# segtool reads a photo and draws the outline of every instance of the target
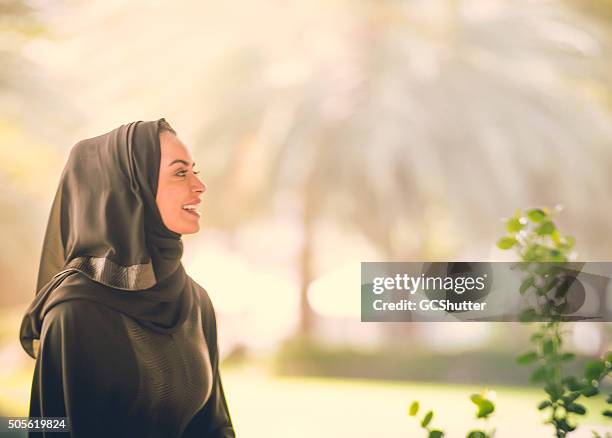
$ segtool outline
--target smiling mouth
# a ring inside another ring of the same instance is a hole
[[[195,205],[183,205],[182,208],[185,212],[196,217],[200,217],[201,215],[199,211],[197,211],[197,206]]]

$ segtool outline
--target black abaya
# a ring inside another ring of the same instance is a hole
[[[181,236],[166,227],[157,208],[156,199],[161,153],[159,130],[168,123],[162,120],[130,123],[103,135],[82,141],[73,147],[61,178],[51,210],[40,263],[36,295],[22,321],[20,340],[26,352],[37,359],[31,394],[30,417],[69,417],[73,438],[106,437],[201,437],[222,438],[235,436],[220,380],[216,324],[213,306],[207,294],[184,270],[181,261],[183,248]],[[31,436],[46,436],[42,432]]]
[[[214,312],[206,290],[199,288],[193,299],[197,304],[179,330],[171,334],[158,333],[138,324],[136,320],[101,304],[79,299],[66,301],[53,307],[46,316],[42,330],[40,352],[37,358],[31,396],[30,417],[70,417],[73,437],[234,437],[218,368],[217,336]],[[76,273],[66,279],[59,288],[82,287],[81,279],[73,278],[82,274]],[[31,437],[62,436],[57,434],[31,433]],[[100,287],[92,282],[92,290]]]

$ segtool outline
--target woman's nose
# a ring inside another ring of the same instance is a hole
[[[207,187],[205,183],[204,183],[197,177],[195,177],[194,185],[193,186],[193,190],[198,193],[204,193],[207,191]]]

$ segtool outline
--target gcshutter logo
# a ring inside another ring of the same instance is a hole
[[[502,263],[472,262],[380,263],[362,263],[361,282],[362,321],[529,321],[612,321],[612,303],[607,290],[612,273],[612,263]]]

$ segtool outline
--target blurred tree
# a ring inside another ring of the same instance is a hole
[[[316,254],[315,227],[321,217],[333,217],[348,227],[354,226],[380,248],[389,260],[438,259],[453,256],[461,245],[495,235],[490,218],[499,216],[500,204],[562,202],[587,209],[586,198],[571,193],[591,193],[608,205],[596,182],[610,180],[603,167],[592,168],[592,156],[612,164],[612,156],[604,145],[612,140],[611,118],[596,97],[580,91],[585,69],[595,80],[609,43],[601,33],[589,41],[579,30],[584,23],[575,16],[559,14],[558,4],[530,16],[502,1],[483,11],[468,3],[450,0],[439,7],[415,3],[409,7],[393,2],[365,2],[348,16],[334,16],[329,23],[306,24],[297,35],[317,35],[317,39],[285,36],[284,44],[269,41],[277,35],[270,31],[251,46],[243,47],[230,80],[237,87],[225,90],[226,108],[218,107],[213,119],[200,131],[201,144],[214,144],[215,152],[229,151],[226,170],[213,185],[223,187],[210,202],[221,207],[215,224],[229,229],[265,210],[278,193],[292,192],[302,200],[303,235],[301,253],[301,329],[308,331],[312,317],[307,304],[308,285],[314,277],[312,257]],[[594,242],[609,225],[602,223],[592,224],[601,231],[585,238]],[[594,51],[589,44],[601,45],[603,52]],[[219,76],[214,83],[227,81]]]
[[[23,103],[19,93],[29,93],[27,62],[22,53],[24,42],[41,32],[40,24],[34,17],[32,9],[27,2],[18,0],[7,0],[0,3],[0,62],[2,66],[0,73],[0,139],[2,145],[0,151],[0,239],[2,243],[0,254],[0,305],[19,303],[32,293],[36,272],[31,254],[35,247],[36,236],[32,235],[37,225],[35,217],[36,210],[30,205],[31,199],[25,191],[24,178],[29,169],[19,155],[29,156],[29,151],[24,151],[24,135],[18,119]]]
[[[449,0],[445,2],[412,1],[300,2],[281,5],[271,2],[214,3],[190,0],[173,9],[138,0],[128,3],[108,2],[78,7],[53,22],[54,29],[64,29],[63,44],[49,55],[49,62],[61,73],[62,85],[95,110],[87,127],[90,133],[145,114],[164,115],[194,128],[191,137],[210,187],[208,219],[212,225],[232,232],[245,223],[270,211],[281,197],[291,197],[299,206],[303,235],[300,260],[303,331],[311,325],[306,296],[309,282],[318,275],[312,258],[317,256],[316,230],[321,220],[329,220],[368,237],[391,260],[436,259],[460,256],[487,258],[497,227],[489,218],[500,217],[511,205],[564,203],[568,208],[568,221],[591,259],[608,257],[612,235],[606,216],[612,209],[605,187],[611,184],[612,117],[602,101],[610,49],[609,34],[560,2],[522,3],[500,0],[488,2]],[[600,206],[602,215],[583,216],[594,204]]]
[[[62,139],[66,142],[64,128],[71,125],[62,123],[73,115],[62,97],[65,91],[56,88],[47,71],[38,65],[37,57],[41,49],[39,43],[47,37],[44,13],[34,8],[32,2],[17,0],[7,0],[0,3],[0,94],[0,239],[2,246],[0,253],[0,305],[23,303],[33,295],[39,254],[49,202],[45,202],[47,195],[51,196],[62,166],[61,148],[53,147],[53,140]],[[73,117],[71,122],[75,124],[79,118]]]

